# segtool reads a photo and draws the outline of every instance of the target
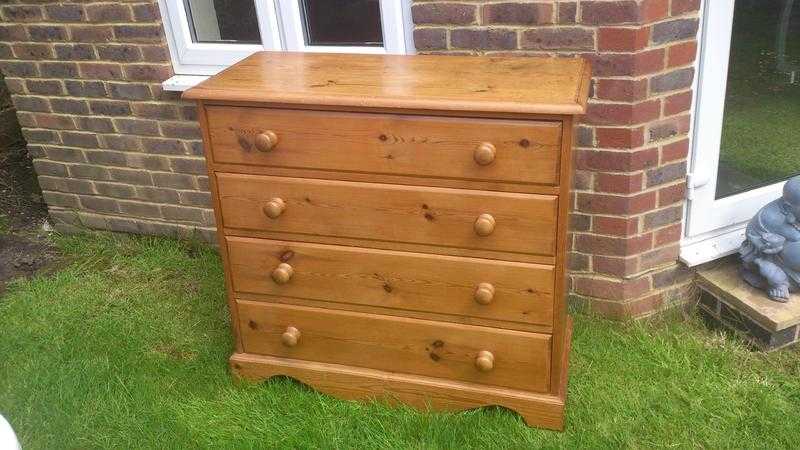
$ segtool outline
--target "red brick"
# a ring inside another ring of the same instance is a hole
[[[657,248],[664,245],[676,243],[680,241],[682,236],[682,223],[677,223],[656,231],[654,234],[654,244]]]
[[[686,13],[697,11],[699,10],[701,0],[672,0],[671,10],[672,16],[680,15]]]
[[[599,127],[594,131],[596,132],[597,146],[603,148],[613,148],[624,149],[640,147],[644,144],[644,127],[634,128],[619,128]]]
[[[684,139],[673,143],[666,144],[662,147],[661,156],[661,162],[663,163],[677,160],[684,159],[688,156],[689,144],[689,139]]]
[[[610,103],[589,103],[587,110],[586,117],[590,123],[595,124],[625,125],[642,123],[650,121],[659,117],[661,112],[661,103],[659,99],[634,104]]]
[[[606,100],[629,102],[637,101],[646,98],[647,94],[647,79],[634,80],[630,79],[597,79],[595,82],[595,88],[594,93],[596,98]]]
[[[617,193],[628,194],[642,191],[642,183],[643,177],[642,173],[628,174],[598,173],[595,176],[595,192]]]
[[[630,280],[614,280],[603,278],[575,277],[575,283],[574,288],[577,293],[594,297],[621,300],[638,296],[644,293],[650,289],[650,280],[647,278],[641,278]]]
[[[639,217],[600,216],[594,216],[592,223],[592,230],[595,234],[617,236],[623,237],[632,236],[638,233],[639,223]]]
[[[658,165],[658,148],[650,148],[634,151],[577,151],[576,167],[587,170],[599,170],[621,172],[626,172],[640,170]]]
[[[681,183],[665,187],[658,190],[658,206],[662,207],[684,201],[686,194],[686,183]]]
[[[592,255],[592,268],[597,273],[612,275],[620,277],[627,277],[636,273],[639,272],[638,257],[630,257],[626,258],[602,256],[598,255]]]
[[[647,47],[649,39],[649,28],[600,28],[598,34],[598,51],[619,51],[623,52],[632,51],[637,51]]]
[[[685,92],[679,93],[666,98],[664,102],[664,116],[669,116],[674,115],[688,111],[691,109],[693,98],[693,91],[687,91]]]
[[[583,212],[588,213],[607,214],[611,215],[618,214],[637,214],[651,210],[656,207],[656,192],[648,192],[628,197],[612,195],[579,192],[577,195],[577,210]]]
[[[633,76],[649,74],[661,71],[664,67],[664,63],[665,53],[664,49],[653,49],[655,50],[645,51],[636,55],[635,58],[635,65]]]
[[[692,41],[671,45],[667,51],[667,66],[668,68],[692,64],[695,62],[697,55],[697,42],[693,40]]]
[[[654,22],[668,17],[669,13],[669,0],[644,0],[640,7],[640,17],[643,22],[646,23]]]
[[[582,23],[592,25],[620,24],[625,23],[636,23],[639,19],[639,6],[636,1],[629,0],[627,1],[616,1],[612,2],[604,1],[585,1],[581,2],[582,16]]]

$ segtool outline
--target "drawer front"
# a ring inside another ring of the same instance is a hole
[[[552,326],[554,271],[552,266],[338,246],[256,239],[228,237],[227,242],[234,291],[389,308]]]
[[[238,306],[244,352],[371,368],[375,369],[445,378],[539,392],[546,392],[549,387],[551,336],[540,334],[473,326],[297,306],[269,304],[239,301]]]
[[[554,255],[555,249],[557,196],[502,193],[478,191],[292,178],[216,173],[224,227],[277,232],[301,236],[310,235],[361,239],[541,255]]]
[[[214,162],[281,167],[472,180],[495,181],[530,184],[557,184],[562,131],[561,122],[471,119],[353,113],[276,110],[242,107],[221,107],[209,106],[208,113],[210,136]],[[260,135],[274,136],[267,132],[274,133],[275,146],[266,151],[263,143],[255,138]]]

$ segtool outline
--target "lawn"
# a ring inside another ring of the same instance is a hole
[[[58,271],[29,280],[12,283],[0,302],[0,410],[16,429],[25,449],[84,448],[522,448],[688,447],[721,448],[794,448],[800,433],[800,352],[784,351],[768,355],[751,352],[735,339],[705,329],[694,320],[676,314],[656,321],[622,324],[582,315],[576,315],[566,433],[528,429],[515,414],[499,408],[444,414],[416,412],[407,408],[335,400],[284,378],[258,384],[233,382],[226,369],[226,359],[232,349],[220,262],[215,251],[201,244],[158,238],[96,234],[53,238],[65,257]]]

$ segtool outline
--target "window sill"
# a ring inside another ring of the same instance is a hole
[[[694,239],[684,240],[681,244],[680,254],[679,259],[689,267],[693,267],[737,252],[741,244],[745,238],[745,223],[737,226],[720,234],[702,239]]]
[[[209,76],[195,75],[175,75],[161,83],[163,91],[182,92],[204,81],[209,78]]]

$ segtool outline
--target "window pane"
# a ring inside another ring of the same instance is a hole
[[[731,49],[716,194],[719,198],[780,181],[800,172],[800,1],[788,0],[736,0],[735,5]]]
[[[379,0],[303,0],[301,3],[303,7],[304,22],[307,45],[383,46],[383,41]]]
[[[192,41],[200,43],[216,43],[220,42],[231,43],[260,44],[261,40],[254,0],[185,0],[187,14],[190,22],[189,26],[192,36]]]

